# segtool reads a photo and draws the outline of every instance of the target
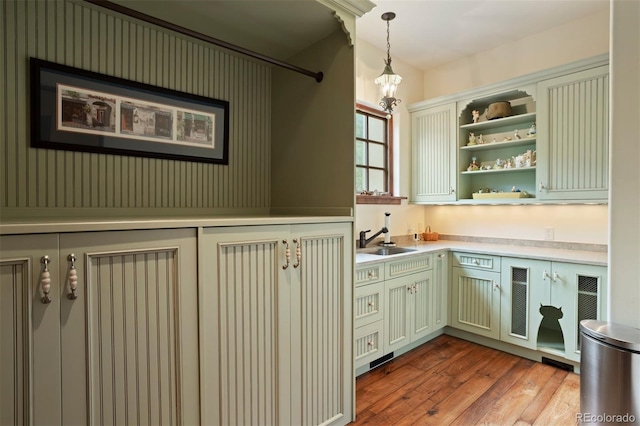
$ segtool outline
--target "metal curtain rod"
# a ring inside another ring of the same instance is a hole
[[[323,72],[314,72],[244,48],[207,35],[146,14],[135,10],[112,2],[108,0],[83,0],[89,3],[100,6],[155,25],[186,35],[227,49],[293,71],[312,77],[318,82],[321,82],[323,78]]]

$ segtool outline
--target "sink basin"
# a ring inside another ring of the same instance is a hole
[[[415,249],[396,247],[383,247],[369,253],[370,254],[384,256],[405,253],[418,251]]]

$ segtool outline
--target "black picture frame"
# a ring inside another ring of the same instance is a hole
[[[35,58],[30,58],[31,108],[31,147],[201,162],[227,165],[229,148],[229,102],[163,88],[84,70]]]

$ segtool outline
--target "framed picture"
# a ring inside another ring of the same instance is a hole
[[[171,90],[79,69],[42,60],[31,57],[31,147],[81,151],[224,164],[228,164],[229,102]]]

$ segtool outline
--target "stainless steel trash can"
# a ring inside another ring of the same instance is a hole
[[[614,323],[594,320],[584,320],[580,322],[581,346],[580,385],[580,412],[577,419],[578,423],[605,424],[635,423],[640,425],[640,329]]]

